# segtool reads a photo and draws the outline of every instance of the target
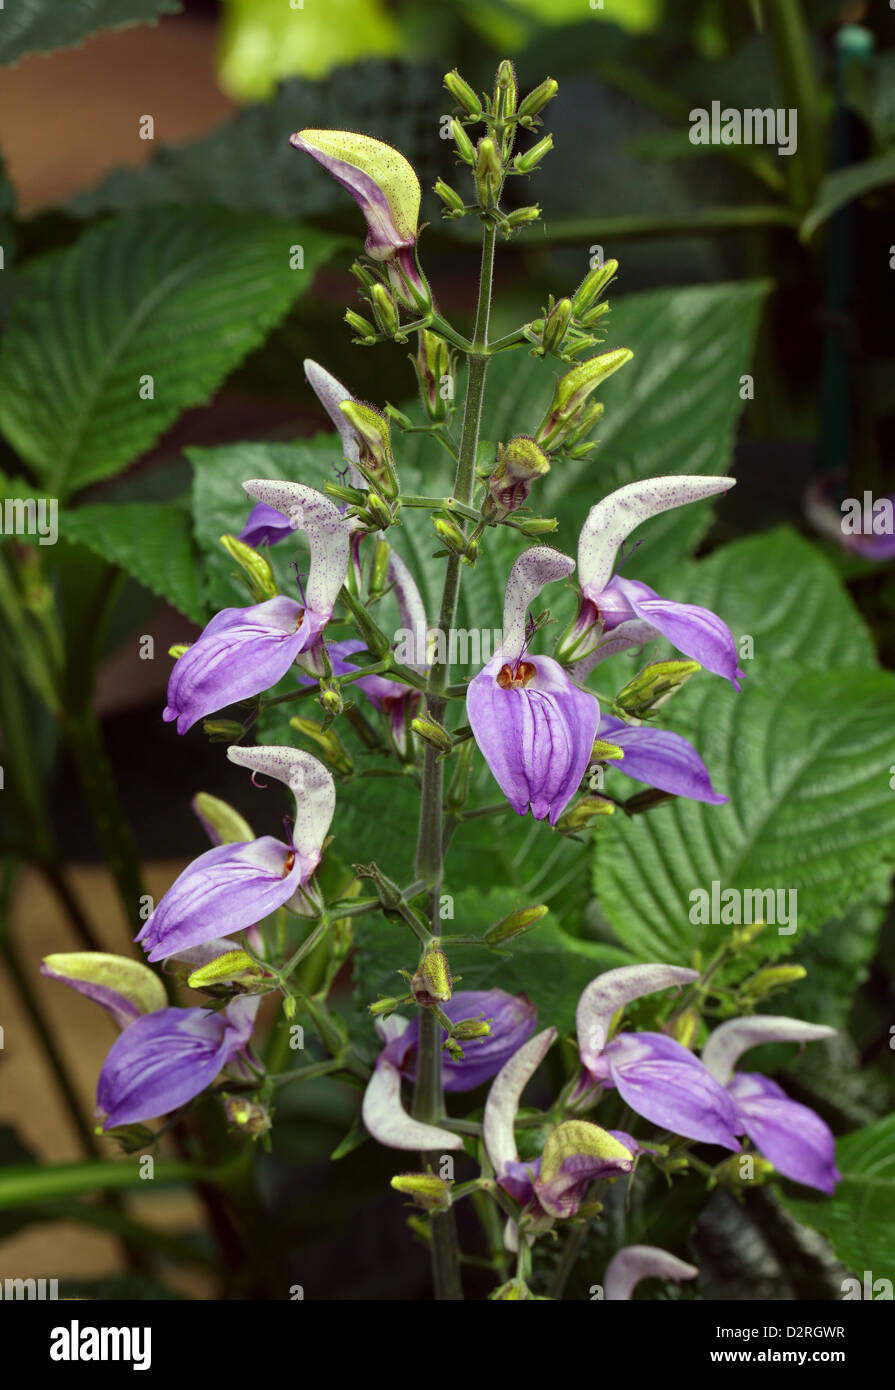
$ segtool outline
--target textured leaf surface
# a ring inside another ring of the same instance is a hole
[[[80,43],[85,37],[104,29],[119,28],[156,21],[163,14],[177,14],[183,9],[180,0],[65,0],[64,5],[55,0],[7,0],[0,24],[0,67],[15,64],[28,53],[46,53]]]
[[[64,531],[67,539],[80,542],[135,577],[147,588],[170,603],[194,622],[201,623],[206,615],[200,592],[199,556],[192,534],[191,518],[187,506],[175,503],[119,503],[90,505],[75,509],[64,515]]]

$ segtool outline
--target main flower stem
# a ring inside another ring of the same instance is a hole
[[[468,357],[468,380],[454,491],[456,502],[469,507],[474,493],[476,459],[488,362],[487,339],[492,289],[496,230],[493,222],[485,225],[479,293],[472,350]],[[416,865],[418,877],[428,885],[431,897],[431,923],[434,936],[440,935],[440,899],[443,870],[443,766],[436,749],[427,745],[424,760]],[[413,1114],[424,1123],[436,1123],[443,1113],[443,1092],[441,1070],[441,1028],[432,1011],[423,1009],[421,1015]],[[437,1300],[462,1300],[458,1244],[453,1211],[431,1219],[433,1275]],[[455,625],[461,580],[460,557],[452,553],[447,562],[438,625],[446,638]],[[430,716],[441,723],[447,701],[445,693],[451,675],[447,659],[431,666],[427,686],[427,706]],[[423,1155],[423,1166],[436,1163],[438,1155]],[[443,651],[449,651],[449,642],[443,642]]]

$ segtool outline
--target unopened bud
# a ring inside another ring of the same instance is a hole
[[[368,1010],[371,1015],[375,1017],[390,1015],[397,1008],[402,1004],[408,1001],[409,996],[396,997],[380,996],[376,1001],[368,1006]]]
[[[475,149],[465,128],[460,121],[453,119],[451,128],[457,152],[461,160],[469,165],[473,165],[475,161]]]
[[[371,492],[366,494],[364,510],[373,528],[377,530],[387,529],[392,523],[394,519],[393,512],[386,502],[377,493]]]
[[[188,650],[191,644],[187,643],[173,644],[168,650],[168,655],[176,660]]]
[[[518,528],[522,534],[529,538],[535,538],[556,531],[559,524],[557,518],[532,517],[520,522]]]
[[[225,535],[220,538],[220,543],[241,568],[248,588],[255,601],[259,603],[278,596],[279,589],[268,561],[251,546],[231,535]]]
[[[367,342],[374,342],[376,337],[376,330],[373,324],[349,308],[345,313],[344,320],[359,336],[360,340]]]
[[[377,283],[371,289],[371,299],[374,316],[381,331],[388,336],[394,336],[398,329],[399,323],[398,315],[393,300],[383,284]]]
[[[411,981],[411,991],[416,1002],[424,1007],[430,1007],[435,1003],[445,1003],[450,1001],[452,992],[452,977],[447,956],[439,947],[427,952]]]
[[[545,352],[555,353],[559,351],[566,335],[571,316],[571,301],[567,299],[562,299],[553,306],[548,315],[545,324],[542,341]]]
[[[208,735],[212,742],[225,742],[229,743],[238,742],[245,736],[245,728],[235,721],[227,720],[213,720],[209,719],[203,721],[203,731]]]
[[[516,109],[518,91],[515,70],[511,61],[506,59],[501,61],[497,70],[494,94],[494,114],[498,119],[510,117],[515,113]]]
[[[545,905],[539,905],[516,910],[489,927],[484,934],[484,941],[491,947],[501,946],[532,929],[548,914],[549,908]]]
[[[254,832],[246,820],[229,804],[218,798],[206,793],[198,793],[192,800],[191,807],[214,845],[244,843],[255,839]],[[238,726],[242,734],[242,727]]]
[[[591,761],[617,761],[624,758],[624,750],[619,746],[603,740],[596,739],[594,742],[591,757]]]
[[[263,973],[247,953],[239,948],[227,952],[193,971],[188,977],[187,984],[192,989],[204,989],[230,982],[241,983],[250,983],[262,978]]]
[[[391,547],[387,541],[383,539],[377,542],[373,555],[373,559],[370,572],[370,595],[377,595],[383,592],[387,578],[391,555]]]
[[[325,729],[318,722],[302,716],[295,716],[290,719],[290,725],[315,744],[328,764],[337,772],[347,775],[353,771],[353,762],[347,750],[332,729]]]
[[[546,447],[557,444],[568,431],[568,427],[576,423],[576,415],[594,389],[632,358],[633,354],[630,349],[620,348],[591,358],[573,367],[557,382],[552,402],[535,438]]]
[[[506,216],[503,225],[505,231],[510,231],[533,222],[540,217],[540,205],[529,205],[512,211]]]
[[[701,669],[700,664],[694,661],[671,660],[649,664],[617,694],[615,704],[632,717],[639,718],[657,708],[685,684],[690,677]]]
[[[560,816],[557,826],[561,833],[573,833],[587,828],[600,816],[612,814],[616,809],[613,803],[597,795],[588,795],[583,797]]]
[[[324,491],[329,495],[339,500],[355,506],[365,506],[370,494],[364,489],[360,489],[345,485],[327,482],[324,487]]]
[[[515,157],[513,164],[514,168],[521,174],[527,174],[533,171],[547,154],[553,149],[553,137],[549,134],[538,142],[528,151]]]
[[[395,471],[390,442],[390,427],[387,417],[370,405],[350,399],[341,402],[339,408],[351,427],[359,447],[358,469],[366,479],[383,497],[392,500],[398,496],[398,483]]]
[[[453,746],[453,742],[451,736],[447,730],[435,720],[429,717],[416,717],[411,722],[411,728],[418,736],[441,752],[450,752]]]
[[[344,708],[344,701],[338,688],[333,686],[327,686],[322,689],[318,698],[321,706],[328,715],[336,716],[342,713]]]
[[[451,376],[453,366],[452,355],[448,345],[438,334],[425,329],[418,333],[417,352],[412,360],[419,384],[422,401],[428,415],[433,422],[443,421],[448,414],[449,404],[442,391],[442,384],[445,378]]]
[[[747,980],[746,987],[755,998],[764,997],[777,989],[786,987],[806,977],[808,972],[803,965],[782,965],[763,969]]]
[[[225,1102],[225,1113],[230,1124],[234,1128],[250,1135],[254,1140],[269,1132],[272,1123],[270,1113],[266,1107],[246,1097],[228,1096]]]
[[[605,262],[602,266],[593,268],[584,279],[576,290],[572,300],[573,313],[579,318],[592,306],[615,276],[618,269],[618,262],[613,259]]]
[[[533,1296],[524,1280],[517,1278],[513,1278],[496,1289],[488,1296],[490,1301],[533,1301]]]
[[[444,76],[444,86],[454,99],[470,117],[480,117],[482,113],[481,102],[473,89],[462,77],[456,69]]]
[[[692,1010],[687,1010],[675,1019],[670,1029],[670,1035],[685,1048],[691,1049],[698,1033],[700,1018],[698,1013]]]
[[[430,1212],[445,1212],[451,1207],[451,1184],[446,1180],[434,1174],[416,1173],[409,1173],[392,1177],[390,1184],[393,1189],[411,1197],[417,1205]]]
[[[450,212],[463,213],[464,209],[464,203],[461,195],[440,178],[434,186],[434,190],[439,198],[443,201]]]
[[[558,90],[558,83],[553,78],[547,78],[527,95],[520,104],[518,110],[518,116],[521,124],[525,125],[543,109],[555,96]]]
[[[350,267],[350,272],[358,281],[365,290],[370,290],[377,282],[376,278],[366,266],[356,260]]]
[[[443,516],[435,514],[432,519],[434,529],[440,541],[451,551],[459,555],[463,555],[467,553],[468,542],[466,536],[454,522]]]
[[[730,936],[731,948],[735,951],[743,950],[753,943],[765,929],[768,923],[762,920],[736,929]]]
[[[489,480],[489,495],[494,504],[504,515],[517,509],[527,501],[533,482],[550,471],[549,459],[541,447],[529,436],[516,436],[505,445],[500,445],[498,449],[497,465]]]
[[[493,208],[496,204],[502,173],[502,162],[497,145],[491,137],[486,136],[480,139],[477,149],[475,163],[475,180],[480,203],[483,208]]]
[[[460,1041],[471,1041],[491,1034],[491,1021],[483,1018],[472,1018],[459,1021],[452,1026],[451,1036]]]

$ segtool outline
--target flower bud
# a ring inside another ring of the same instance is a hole
[[[736,1190],[746,1186],[757,1187],[768,1181],[774,1171],[773,1165],[758,1154],[733,1154],[714,1168],[713,1175],[715,1181],[725,1187]],[[749,1177],[744,1175],[751,1168],[753,1176]]]
[[[504,119],[514,115],[516,108],[518,91],[515,70],[511,61],[506,59],[501,61],[498,68],[496,78],[493,107],[495,116],[499,119]]]
[[[524,1280],[518,1278],[514,1278],[503,1284],[489,1294],[489,1301],[533,1301],[533,1296]]]
[[[451,736],[447,730],[435,720],[429,717],[416,717],[411,722],[411,728],[423,740],[441,752],[450,752],[453,746],[453,742]]]
[[[338,687],[323,687],[318,698],[320,704],[328,716],[336,716],[342,713],[344,708],[344,702]]]
[[[371,289],[371,299],[374,317],[379,328],[386,336],[394,336],[399,326],[398,314],[392,298],[382,283],[376,283]]]
[[[475,164],[475,179],[478,196],[481,206],[486,209],[495,207],[502,174],[502,162],[497,146],[491,137],[485,136],[478,143]]]
[[[451,1029],[451,1036],[461,1041],[471,1041],[491,1034],[491,1021],[483,1018],[471,1018],[456,1022]]]
[[[583,314],[578,317],[578,322],[583,328],[590,329],[596,326],[599,322],[610,310],[610,305],[606,300],[589,309]]]
[[[603,402],[589,402],[580,410],[568,429],[564,430],[562,440],[564,450],[568,452],[572,446],[577,446],[579,441],[588,436],[604,414],[605,407]],[[589,444],[587,448],[592,448],[594,444]]]
[[[598,739],[594,741],[591,757],[591,761],[615,761],[623,759],[624,752],[622,748],[609,742]]]
[[[207,793],[199,793],[192,799],[191,807],[214,845],[244,843],[255,839],[254,833],[246,820],[229,804]]]
[[[449,212],[461,214],[465,211],[465,206],[461,195],[443,180],[439,179],[434,186],[434,190],[439,198],[444,202]]]
[[[245,729],[242,725],[235,721],[223,719],[219,720],[207,719],[203,721],[203,730],[209,737],[211,741],[216,743],[221,742],[232,743],[241,741],[245,734]]]
[[[532,929],[548,914],[549,908],[545,905],[539,905],[516,910],[489,927],[484,934],[484,941],[491,947],[501,946]]]
[[[263,1105],[246,1097],[238,1096],[228,1096],[225,1101],[225,1113],[231,1127],[248,1134],[255,1140],[271,1130],[272,1122],[269,1110]]]
[[[434,332],[424,329],[418,333],[417,352],[412,360],[419,384],[423,404],[430,419],[434,422],[444,421],[448,412],[448,401],[443,398],[441,388],[443,378],[452,375],[452,356],[448,344]]]
[[[617,706],[633,717],[641,718],[656,709],[682,687],[690,677],[702,668],[698,662],[686,660],[671,660],[649,664],[619,691],[615,700]]]
[[[519,523],[518,529],[528,538],[537,538],[543,535],[556,531],[559,523],[556,518],[533,517]]]
[[[259,603],[278,596],[279,589],[270,566],[266,559],[251,546],[229,534],[220,537],[220,543],[241,568],[248,588],[255,602]]]
[[[735,951],[743,950],[750,946],[766,928],[767,924],[764,920],[760,920],[732,931],[730,940],[731,948]]]
[[[481,102],[472,88],[462,77],[456,69],[444,76],[444,86],[457,103],[470,117],[480,117],[482,113]]]
[[[498,447],[497,465],[489,480],[489,494],[494,505],[504,515],[517,509],[527,501],[533,482],[549,473],[550,465],[547,455],[530,436],[516,436],[506,444]]]
[[[540,205],[531,205],[511,211],[506,217],[503,224],[504,231],[508,232],[520,227],[531,223],[540,217]]]
[[[168,655],[176,660],[187,652],[192,644],[186,643],[172,645],[168,650]]]
[[[376,1001],[368,1006],[369,1013],[374,1017],[387,1016],[404,1003],[408,1002],[409,996],[396,997],[380,996]]]
[[[553,137],[549,134],[538,142],[528,151],[515,157],[513,164],[514,168],[521,174],[527,174],[532,172],[553,148]]]
[[[551,309],[546,320],[542,340],[542,345],[545,352],[556,353],[560,350],[568,328],[571,316],[571,302],[568,298],[558,301]]]
[[[452,123],[452,133],[458,154],[462,161],[470,165],[475,163],[475,151],[469,136],[461,122],[455,119]]]
[[[226,983],[248,984],[263,978],[263,973],[247,953],[239,948],[227,952],[196,969],[188,976],[187,983],[191,989],[205,989]]]
[[[355,506],[365,506],[370,494],[364,489],[356,488],[346,485],[327,482],[324,487],[324,491],[330,496]]]
[[[367,404],[352,400],[342,401],[339,408],[348,421],[353,431],[359,447],[358,469],[373,488],[385,498],[392,500],[398,496],[398,481],[395,471],[390,442],[390,426],[386,416]]]
[[[778,989],[786,987],[806,977],[808,972],[803,965],[781,965],[763,969],[757,973],[746,982],[746,987],[751,995],[757,999],[763,998]]]
[[[597,817],[614,813],[615,804],[597,795],[586,795],[564,812],[557,822],[557,827],[561,833],[568,834],[587,829]]]
[[[591,307],[614,277],[618,269],[618,261],[613,259],[590,270],[575,292],[572,301],[572,307],[574,315],[579,318]]]
[[[417,1205],[430,1212],[446,1212],[451,1207],[451,1183],[435,1174],[421,1173],[409,1173],[392,1177],[390,1184],[394,1190],[411,1196]]]
[[[466,536],[454,522],[445,517],[435,514],[432,519],[434,529],[438,537],[448,550],[459,555],[466,555],[468,543]]]
[[[354,261],[350,267],[350,272],[358,281],[365,290],[370,290],[378,282],[372,272],[359,261]]]
[[[430,1007],[435,1003],[445,1003],[450,1001],[452,992],[452,978],[449,964],[446,954],[438,947],[427,952],[411,981],[411,991],[416,1002],[423,1007]]]
[[[386,539],[382,539],[377,541],[373,554],[373,558],[370,571],[370,595],[377,595],[383,592],[388,575],[388,570],[391,558],[391,547]]]
[[[519,122],[525,125],[534,117],[554,98],[558,91],[558,84],[555,79],[547,78],[527,95],[520,104],[518,110]]]
[[[672,1037],[684,1047],[691,1049],[697,1036],[700,1022],[699,1014],[692,1010],[687,1010],[675,1020],[668,1031]]]
[[[545,447],[556,446],[566,434],[569,426],[576,423],[575,417],[595,388],[632,358],[633,354],[630,349],[620,348],[591,358],[573,367],[557,382],[550,407],[539,429],[536,437]]]
[[[290,725],[318,747],[323,757],[335,771],[347,775],[353,771],[353,762],[347,750],[332,729],[325,729],[318,722],[302,716],[295,716],[290,719]]]
[[[376,333],[375,327],[367,320],[349,308],[345,313],[344,319],[355,331],[359,336],[355,341],[360,341],[366,343],[371,343],[375,341]]]

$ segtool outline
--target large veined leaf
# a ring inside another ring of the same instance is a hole
[[[891,1280],[895,1261],[895,1115],[891,1115],[842,1138],[837,1145],[837,1165],[843,1177],[831,1198],[817,1201],[783,1198],[786,1207],[800,1222],[822,1232],[829,1240],[837,1256],[863,1281],[864,1271],[871,1271],[872,1280],[882,1276]]]
[[[813,546],[785,527],[728,546],[660,583],[661,592],[681,601],[699,603],[721,614],[737,638],[746,675],[740,696],[717,678],[702,673],[667,706],[667,725],[691,739],[706,760],[716,786],[730,798],[730,805],[714,808],[680,800],[633,821],[607,823],[596,847],[596,892],[617,933],[633,951],[656,958],[657,951],[684,951],[719,940],[729,927],[700,927],[689,922],[691,890],[719,881],[723,888],[796,888],[799,929],[792,935],[763,934],[763,946],[802,951],[805,931],[878,895],[893,853],[884,727],[894,711],[891,677],[876,671],[869,632],[832,568]],[[612,689],[618,663],[608,663],[594,679]],[[861,962],[840,962],[853,989]],[[831,812],[816,836],[818,811],[828,804]],[[830,993],[832,962],[820,961]],[[649,655],[664,656],[669,649],[661,642]],[[872,864],[876,836],[882,864]],[[617,771],[609,780],[623,783]]]
[[[66,0],[63,6],[52,0],[8,0],[0,24],[0,66],[13,65],[28,53],[45,53],[77,44],[90,35],[104,29],[119,28],[156,21],[162,15],[179,13],[182,9],[181,0]]]
[[[127,215],[91,228],[72,248],[25,272],[0,354],[0,428],[50,492],[63,495],[122,469],[150,446],[186,407],[203,403],[250,350],[259,344],[311,281],[313,270],[339,243],[330,236],[258,216],[199,209],[161,209]]]
[[[154,593],[168,601],[194,622],[201,623],[206,615],[201,596],[197,548],[193,539],[190,514],[186,505],[150,503],[90,504],[64,513],[63,528],[66,539],[80,542],[132,575]]]
[[[554,542],[574,555],[578,531],[590,507],[609,491],[640,478],[673,473],[720,474],[728,469],[737,417],[743,407],[739,378],[747,372],[765,284],[757,283],[652,291],[616,300],[608,321],[607,349],[629,345],[635,358],[605,383],[597,393],[606,406],[604,420],[594,433],[600,445],[588,461],[557,460],[547,481],[530,500],[540,513],[559,516],[561,528]],[[504,441],[514,434],[533,432],[546,411],[552,392],[552,377],[542,362],[515,351],[497,356],[488,373],[484,437]],[[693,550],[712,519],[709,503],[700,503],[662,514],[639,529],[636,538],[644,541],[626,573],[652,584],[661,571]]]

